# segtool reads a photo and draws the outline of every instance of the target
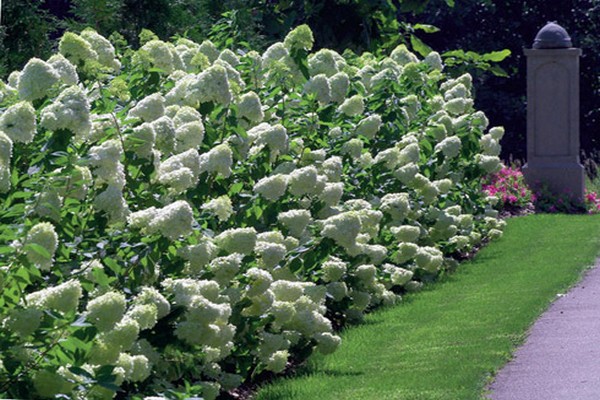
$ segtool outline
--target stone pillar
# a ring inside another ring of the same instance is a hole
[[[581,49],[572,47],[570,38],[565,30],[555,23],[550,22],[539,31],[534,42],[533,49],[523,49],[527,59],[527,163],[523,170],[527,183],[534,188],[545,185],[556,194],[569,193],[576,201],[583,201],[584,193],[584,169],[579,160],[579,60]]]

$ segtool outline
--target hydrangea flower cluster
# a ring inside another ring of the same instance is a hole
[[[14,243],[0,252],[2,299],[0,342],[11,345],[2,351],[8,375],[17,374],[35,397],[69,394],[79,398],[113,398],[115,386],[134,385],[142,396],[191,390],[182,397],[214,398],[248,378],[243,371],[283,371],[297,355],[293,351],[331,353],[342,343],[333,326],[358,320],[373,307],[392,304],[454,264],[453,254],[470,251],[485,239],[500,237],[503,224],[494,208],[497,196],[480,192],[480,178],[501,168],[499,154],[503,128],[489,128],[486,116],[473,109],[472,78],[467,74],[449,80],[437,52],[421,60],[402,45],[383,58],[368,54],[347,58],[328,48],[308,55],[315,41],[308,26],[301,26],[262,53],[219,49],[209,41],[198,43],[182,38],[168,43],[145,31],[140,49],[120,56],[110,42],[91,29],[62,36],[59,53],[46,61],[35,59],[9,77],[0,96],[0,188],[14,202],[0,213],[8,228],[0,233]]]

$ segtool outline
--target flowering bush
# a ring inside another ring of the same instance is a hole
[[[532,211],[534,202],[536,204],[537,197],[526,184],[524,177],[521,171],[518,167],[508,167],[504,166],[499,172],[488,177],[483,185],[483,189],[488,195],[498,198],[497,208],[501,211],[513,214],[517,214],[524,211]]]
[[[345,58],[330,49],[308,54],[313,43],[311,30],[303,25],[263,53],[220,50],[208,41],[198,44],[183,38],[170,43],[151,38],[139,50],[118,54],[107,40],[90,30],[63,35],[58,54],[47,61],[34,59],[2,84],[0,94],[0,244],[0,396],[20,398],[65,396],[79,399],[143,398],[145,396],[213,398],[263,371],[281,372],[290,360],[315,350],[331,354],[340,343],[330,319],[356,321],[370,308],[399,301],[402,293],[419,289],[423,278],[431,278],[455,263],[448,255],[501,235],[502,222],[481,190],[481,178],[500,169],[498,154],[501,128],[488,130],[485,114],[472,110],[470,75],[448,80],[437,52],[420,61],[402,45],[382,59],[369,54]]]

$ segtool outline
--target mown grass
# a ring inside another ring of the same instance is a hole
[[[576,282],[586,268],[592,265],[600,249],[600,215],[533,215],[509,220],[504,237],[481,250],[473,260],[460,266],[458,270],[417,294],[407,296],[400,305],[372,313],[363,325],[346,330],[343,334],[343,346],[334,354],[326,357],[314,356],[293,378],[282,379],[264,387],[253,398],[257,400],[400,399],[480,399],[490,378],[509,360],[515,347],[523,341],[528,328],[558,294],[565,291]]]

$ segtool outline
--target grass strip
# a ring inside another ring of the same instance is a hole
[[[292,378],[281,379],[260,389],[253,398],[257,400],[400,399],[480,399],[489,380],[509,359],[516,346],[523,342],[528,328],[556,297],[578,281],[582,272],[593,264],[600,248],[600,215],[533,215],[509,220],[503,237],[480,251],[474,259],[461,265],[458,270],[419,293],[407,296],[400,305],[375,312],[368,316],[364,324],[346,330],[343,334],[343,344],[336,354],[324,357],[316,355]]]

